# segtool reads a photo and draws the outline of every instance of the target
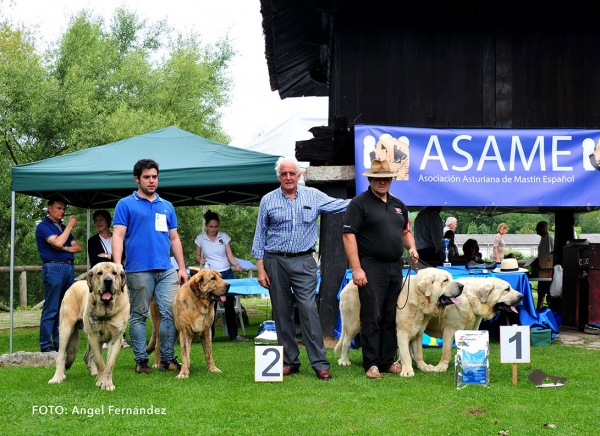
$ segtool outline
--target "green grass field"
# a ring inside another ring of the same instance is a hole
[[[383,380],[367,380],[362,369],[360,349],[350,351],[351,367],[340,367],[332,350],[328,350],[334,380],[325,382],[316,379],[303,349],[301,373],[286,377],[282,383],[259,383],[254,381],[254,345],[252,341],[236,343],[225,341],[218,327],[214,350],[215,362],[223,373],[207,373],[200,343],[193,343],[191,377],[186,380],[177,380],[174,373],[135,374],[132,349],[121,350],[114,372],[115,392],[101,391],[87,371],[80,352],[64,383],[52,386],[47,383],[54,373],[54,367],[0,367],[0,434],[57,435],[101,434],[106,435],[284,435],[496,435],[502,429],[513,435],[591,435],[597,433],[600,422],[597,403],[600,392],[600,383],[597,374],[600,352],[553,343],[550,347],[531,348],[531,363],[518,366],[518,386],[511,385],[512,365],[499,363],[499,344],[492,341],[490,356],[490,387],[470,386],[460,390],[455,389],[453,364],[447,373],[424,373],[417,370],[415,377],[407,378],[385,374]],[[259,323],[268,318],[267,300],[243,299],[252,323],[246,333],[251,337],[255,336]],[[566,386],[561,388],[538,388],[526,378],[533,370],[538,368],[549,374],[567,377]],[[14,350],[38,351],[38,329],[21,327],[15,330]],[[425,349],[425,361],[437,364],[441,349]],[[0,353],[8,351],[8,329],[0,331]]]

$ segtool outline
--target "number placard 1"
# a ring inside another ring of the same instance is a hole
[[[255,346],[255,382],[278,382],[283,381],[283,346]]]
[[[500,347],[501,363],[530,363],[530,326],[515,326],[500,326]]]

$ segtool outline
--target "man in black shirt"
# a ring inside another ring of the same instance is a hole
[[[350,203],[346,213],[343,238],[346,254],[352,271],[353,283],[359,287],[361,331],[361,343],[363,355],[363,367],[369,379],[381,379],[380,369],[384,372],[395,374],[401,373],[401,367],[394,359],[397,347],[396,336],[396,308],[402,280],[402,256],[405,245],[414,263],[419,261],[414,239],[409,226],[409,214],[405,204],[388,192],[394,177],[387,161],[373,160],[369,171],[362,174],[368,177],[370,186],[365,192],[355,197]]]

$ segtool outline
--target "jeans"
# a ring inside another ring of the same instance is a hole
[[[146,350],[146,320],[149,314],[150,298],[154,297],[158,305],[161,316],[160,333],[160,343],[161,361],[166,362],[174,359],[174,344],[176,337],[176,330],[173,317],[172,304],[178,289],[178,275],[176,269],[156,270],[140,272],[127,273],[127,282],[131,307],[130,312],[130,337],[134,354],[134,358],[137,362],[149,359]]]
[[[44,296],[45,300],[41,316],[40,327],[40,347],[42,350],[48,347],[59,348],[59,328],[60,306],[63,298],[67,290],[74,282],[74,266],[69,264],[61,263],[44,263],[42,269],[42,276],[44,288]],[[52,343],[51,338],[53,339],[54,343]]]

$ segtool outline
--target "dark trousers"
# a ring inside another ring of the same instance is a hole
[[[284,347],[284,365],[295,369],[300,367],[299,349],[296,337],[294,314],[294,302],[297,304],[303,341],[312,367],[315,371],[331,368],[326,355],[321,327],[315,297],[315,292],[317,284],[317,266],[314,258],[310,255],[288,258],[265,252],[264,265],[271,282],[269,291],[273,310],[273,317],[275,321],[278,343]]]
[[[396,309],[402,281],[402,261],[385,262],[372,258],[363,258],[360,265],[365,272],[368,282],[366,286],[359,288],[359,297],[361,305],[360,314],[361,327],[360,338],[363,357],[363,367],[366,372],[371,366],[377,366],[380,371],[387,371],[394,361],[397,349],[396,326]]]
[[[234,295],[226,295],[226,299],[224,303],[225,315],[225,320],[227,328],[228,335],[230,340],[234,340],[238,335],[238,330],[235,309],[235,301],[236,299]],[[226,280],[229,279],[234,279],[234,274],[231,268],[221,272],[222,278]],[[217,308],[217,304],[215,304],[215,320],[212,327],[212,337],[215,338],[215,328],[217,319],[216,312]]]
[[[40,348],[43,349],[54,346],[57,350],[59,346],[59,330],[60,308],[63,298],[67,290],[74,283],[74,266],[70,264],[56,263],[44,263],[42,267],[42,276],[44,287],[44,295],[45,299],[40,322]]]
[[[433,247],[427,247],[422,249],[417,250],[419,255],[419,260],[423,261],[433,266],[438,266],[442,265],[443,261],[440,253]]]

